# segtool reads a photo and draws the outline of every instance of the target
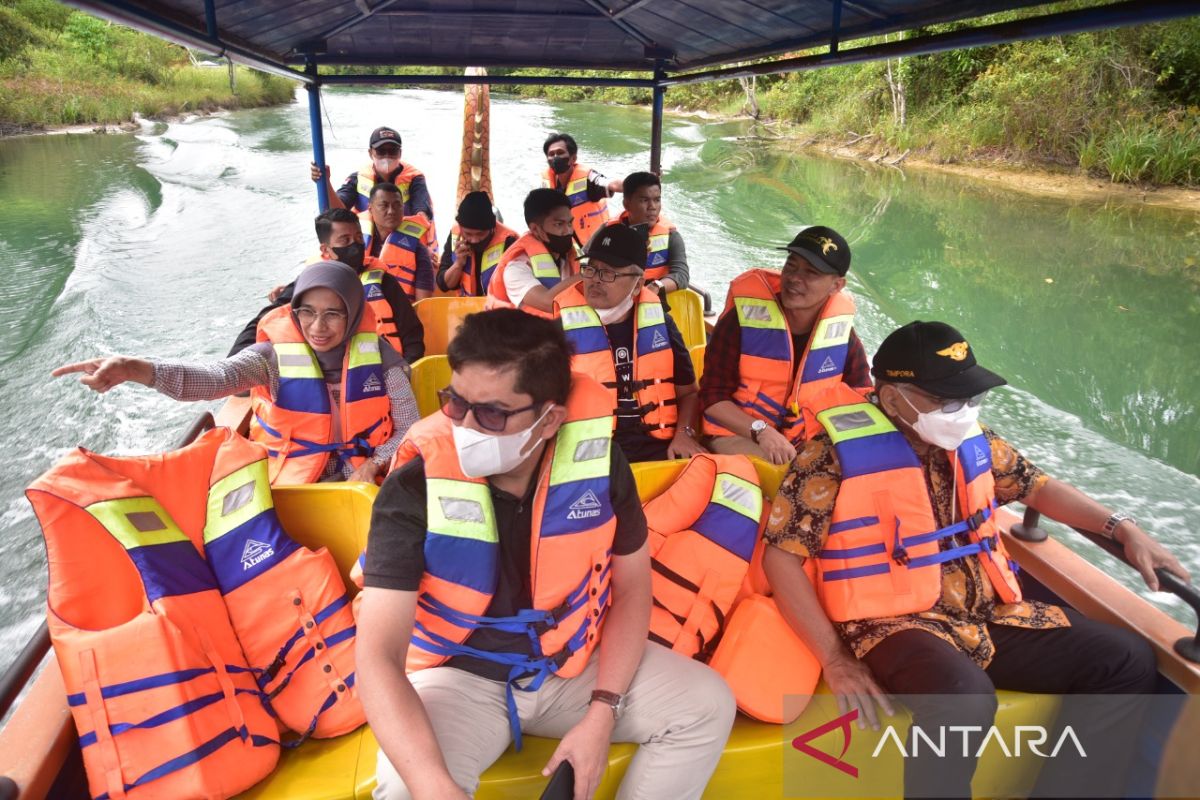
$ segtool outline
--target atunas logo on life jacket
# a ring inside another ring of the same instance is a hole
[[[241,557],[241,561],[243,568],[243,572],[274,556],[275,552],[270,544],[248,538],[245,544]]]
[[[373,373],[371,373],[364,382],[362,388],[362,394],[371,394],[380,392],[382,389],[382,383],[377,375]]]
[[[817,374],[823,374],[836,371],[837,370],[837,366],[831,356],[826,356],[819,369]]]
[[[567,518],[573,520],[577,520],[588,519],[600,516],[602,504],[593,491],[589,489],[574,502],[570,505]]]

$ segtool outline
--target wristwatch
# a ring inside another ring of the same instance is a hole
[[[652,287],[653,285],[655,293],[662,293],[663,285],[661,281],[656,279],[649,282]]]
[[[754,443],[758,445],[760,435],[766,430],[767,426],[766,420],[756,419],[750,425],[751,438]]]
[[[1127,521],[1133,522],[1136,526],[1136,521],[1130,515],[1120,512],[1114,512],[1106,521],[1103,527],[1102,534],[1107,538],[1115,541],[1115,531],[1120,522]]]
[[[623,714],[625,707],[625,696],[617,693],[604,690],[594,690],[591,694],[590,703],[600,702],[610,707],[614,716],[614,720],[619,720]]]
[[[690,438],[697,439],[697,434],[694,428],[690,425],[684,425],[681,430],[684,434]]]

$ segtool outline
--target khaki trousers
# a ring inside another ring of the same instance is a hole
[[[724,436],[715,436],[710,439],[707,445],[713,453],[722,454],[738,454],[753,455],[770,463],[770,458],[762,448],[751,439],[735,435],[726,435]]]
[[[721,676],[703,664],[649,642],[627,693],[625,711],[613,728],[612,741],[640,744],[621,784],[617,800],[686,800],[700,797],[721,756],[736,713],[733,696]],[[464,791],[473,796],[482,774],[509,746],[511,739],[503,684],[455,668],[437,667],[419,671],[409,676],[426,709],[451,776]],[[537,692],[514,692],[522,733],[560,739],[585,716],[596,680],[599,661],[595,653],[581,674],[574,678],[549,677]],[[378,753],[376,800],[407,800],[412,796],[382,750]]]

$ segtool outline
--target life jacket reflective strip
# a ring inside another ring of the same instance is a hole
[[[271,398],[268,386],[252,387],[251,440],[267,445],[271,460],[271,483],[280,485],[310,483],[321,477],[331,453],[357,467],[374,452],[375,448],[390,438],[393,430],[374,315],[370,308],[364,308],[359,326],[346,348],[341,381],[340,423],[341,441],[333,441],[333,423],[329,393],[317,358],[290,316],[290,306],[282,306],[269,312],[259,323],[257,341],[272,341],[280,374],[277,397]]]
[[[466,654],[509,666],[508,699],[512,732],[518,747],[521,741],[512,690],[534,691],[552,674],[567,678],[580,674],[597,642],[610,601],[611,548],[617,524],[610,494],[611,413],[608,392],[589,377],[575,373],[567,403],[567,419],[545,451],[533,499],[531,588],[532,606],[504,619],[484,616],[494,594],[499,576],[499,539],[489,487],[485,479],[468,478],[461,472],[448,418],[440,411],[412,426],[394,462],[398,466],[419,455],[424,459],[427,493],[427,536],[424,546],[425,572],[420,583],[415,626],[406,664],[409,672],[440,665],[450,656]],[[484,627],[535,636],[539,652],[534,656],[478,651],[463,644],[471,632]],[[526,676],[531,679],[521,688],[515,681]]]
[[[655,225],[651,227],[648,233],[647,252],[647,259],[645,263],[644,276],[645,281],[659,280],[668,276],[670,234],[676,230],[675,226],[661,214]],[[627,211],[623,211],[617,220],[606,224],[628,223],[629,215]]]
[[[977,555],[1001,603],[1020,601],[1021,590],[994,518],[996,508],[990,446],[978,425],[955,452],[946,454],[955,462],[958,506],[964,519],[938,530],[920,461],[907,440],[875,405],[862,401],[852,389],[839,389],[845,402],[818,413],[817,418],[832,439],[843,474],[825,547],[817,555],[817,591],[831,620],[840,621],[889,617],[926,611],[937,602],[942,589],[941,563]],[[955,535],[967,541],[942,550],[941,542]]]
[[[781,280],[779,272],[756,268],[742,274],[731,283],[724,313],[736,313],[740,327],[739,386],[732,399],[746,414],[766,421],[795,443],[816,433],[806,430],[800,410],[810,398],[843,381],[855,308],[849,295],[840,291],[830,297],[820,312],[793,378],[792,368],[796,355],[793,351],[791,333],[785,314],[777,300]],[[704,432],[711,436],[734,435],[705,413],[703,420]]]
[[[576,163],[566,182],[565,193],[571,205],[576,236],[581,243],[587,243],[594,232],[609,219],[607,208],[607,197],[594,202],[588,199],[588,178],[590,170]],[[547,188],[559,189],[558,176],[548,167],[543,174],[543,186]]]
[[[364,299],[371,309],[376,321],[376,331],[380,337],[385,338],[399,354],[403,355],[403,344],[399,334],[394,315],[394,310],[384,294],[382,287],[382,279],[385,272],[381,269],[368,269],[359,274],[364,288]]]
[[[745,455],[695,455],[667,490],[645,504],[652,564],[653,602],[649,639],[687,656],[707,662],[720,639],[726,618],[746,576],[763,519],[763,498],[756,470]]]
[[[321,612],[344,598],[344,587],[330,556],[301,548],[282,531],[271,505],[263,450],[223,428],[207,432],[186,448],[156,456],[108,457],[76,449],[28,487],[27,495],[42,525],[49,563],[48,622],[77,729],[92,797],[229,797],[250,787],[273,769],[278,756],[278,728],[268,709],[300,733],[338,735],[365,721],[353,688],[353,628],[347,612]],[[288,689],[269,698],[259,685],[280,653],[291,680]],[[303,647],[284,650],[295,629],[303,629],[296,640],[323,647],[307,656]],[[313,628],[304,628],[303,614],[312,618]],[[346,687],[340,692],[329,685],[336,680]]]
[[[423,212],[414,214],[411,205],[411,184],[416,177],[423,176],[421,171],[408,164],[402,164],[402,168],[392,182],[399,189],[402,199],[404,215],[418,217],[425,220],[426,227],[421,240],[435,256],[439,253],[439,246],[433,217],[432,198],[430,198],[430,213],[427,217]],[[378,180],[373,164],[368,164],[359,170],[357,177],[355,211],[361,214],[368,210],[370,191]]]
[[[259,685],[283,724],[303,736],[332,737],[351,731],[366,721],[355,690],[354,619],[336,562],[326,548],[314,551],[299,546],[285,533],[273,507],[264,448],[226,431],[227,437],[213,463],[204,530],[204,555],[216,579],[242,648],[255,671]]]
[[[486,308],[514,307],[504,284],[504,271],[510,262],[522,255],[527,257],[534,275],[543,286],[552,290],[562,279],[557,262],[542,242],[537,239],[530,232],[526,232],[502,255],[488,286]],[[519,308],[523,311],[544,318],[553,319],[555,315],[525,305]],[[569,264],[568,271],[571,275],[578,274],[579,264],[575,254],[571,253],[568,257]]]
[[[427,247],[424,241],[431,227],[431,223],[423,213],[403,218],[396,230],[391,233],[381,245],[379,255],[374,257],[375,264],[394,276],[400,283],[410,301],[415,301],[417,268],[417,248]],[[363,212],[359,217],[366,250],[370,254],[375,231],[369,212]]]
[[[482,268],[479,275],[482,288],[478,288],[473,253],[468,264],[464,265],[458,289],[459,296],[486,296],[488,287],[505,249],[504,244],[508,239],[517,237],[516,232],[498,222],[491,238],[482,255]],[[456,223],[451,230],[451,265],[457,261],[456,251],[460,234],[460,226]]]
[[[633,370],[633,389],[645,432],[653,438],[669,440],[674,436],[678,415],[674,374],[674,353],[670,344],[663,307],[657,296],[643,288],[635,304]],[[608,389],[614,414],[618,408],[618,386],[613,353],[605,328],[596,312],[588,303],[579,284],[576,284],[556,297],[555,308],[567,337],[574,347],[571,369],[592,377]]]

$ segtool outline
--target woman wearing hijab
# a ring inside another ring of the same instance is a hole
[[[269,447],[272,484],[292,484],[341,479],[372,482],[387,465],[408,428],[419,418],[404,360],[376,332],[370,309],[364,307],[362,284],[352,269],[339,262],[324,261],[309,265],[297,279],[292,304],[276,308],[259,323],[257,343],[229,358],[210,364],[114,356],[60,366],[51,375],[85,372],[80,382],[100,393],[126,381],[140,383],[181,401],[213,400],[250,390],[253,406],[250,438]]]

